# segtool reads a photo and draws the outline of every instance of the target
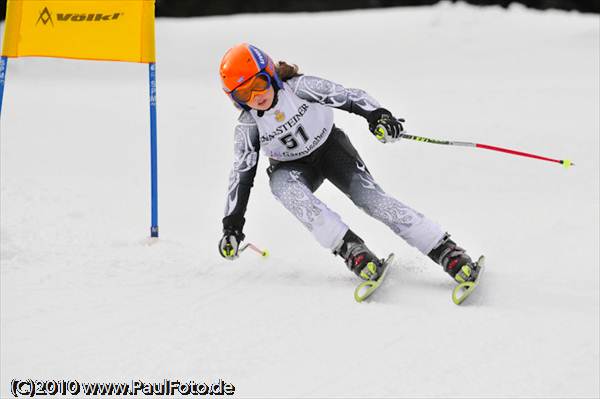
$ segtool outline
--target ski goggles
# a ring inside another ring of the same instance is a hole
[[[239,102],[245,103],[249,101],[252,97],[253,93],[263,92],[271,87],[271,77],[265,72],[259,72],[250,79],[239,86],[232,91],[231,95],[233,99]]]

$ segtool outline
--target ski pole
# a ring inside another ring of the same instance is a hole
[[[553,162],[561,164],[566,168],[576,165],[571,160],[565,159],[562,160],[550,158],[533,154],[495,146],[484,144],[469,142],[452,141],[435,139],[402,133],[400,137],[420,142],[436,144],[479,148],[502,152],[514,155],[522,156],[531,158]]]
[[[246,243],[239,251],[240,253],[244,251],[249,248],[263,257],[267,257],[269,254],[267,250],[262,250],[253,244],[251,243]]]

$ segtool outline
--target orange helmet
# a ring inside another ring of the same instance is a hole
[[[220,75],[223,89],[227,95],[231,97],[234,102],[244,108],[248,108],[245,104],[238,101],[232,96],[232,92],[238,87],[259,73],[264,72],[268,74],[277,88],[281,88],[282,84],[276,72],[273,60],[265,53],[253,45],[246,43],[242,43],[233,47],[226,52],[221,61],[220,68]]]

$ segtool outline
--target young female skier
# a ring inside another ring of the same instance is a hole
[[[259,148],[269,158],[270,166],[267,171],[272,193],[313,235],[320,244],[343,258],[348,268],[364,280],[376,280],[382,271],[383,261],[372,253],[361,238],[346,225],[339,216],[313,194],[325,179],[329,180],[367,214],[384,223],[408,243],[427,255],[458,282],[473,281],[479,272],[479,267],[437,224],[384,192],[371,175],[365,164],[344,132],[333,124],[333,107],[362,116],[367,120],[370,131],[383,143],[398,140],[403,129],[402,123],[363,90],[348,89],[328,80],[299,74],[297,68],[280,61],[276,66],[268,55],[252,45],[244,43],[227,50],[220,64],[220,75],[224,91],[242,111],[234,135],[234,162],[230,177],[223,226],[223,236],[219,242],[219,253],[226,259],[233,260],[237,258],[240,244],[245,237],[242,231],[245,221],[244,217],[257,166]]]

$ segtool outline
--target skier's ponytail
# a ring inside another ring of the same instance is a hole
[[[281,80],[286,81],[294,77],[302,75],[299,72],[299,67],[295,64],[291,65],[283,61],[278,61],[276,67],[276,72]]]

